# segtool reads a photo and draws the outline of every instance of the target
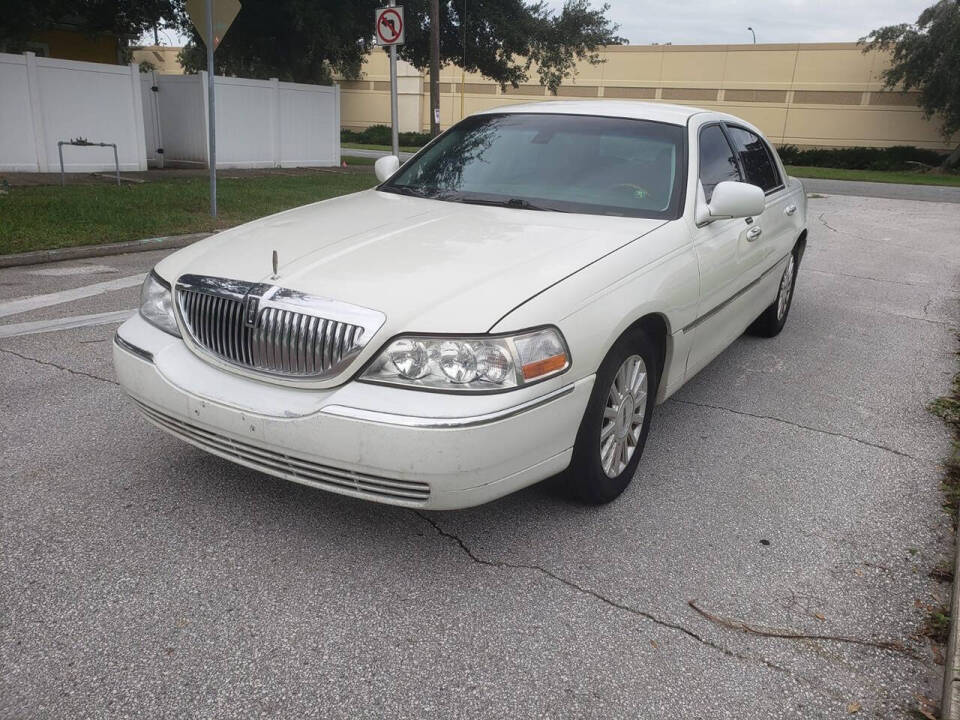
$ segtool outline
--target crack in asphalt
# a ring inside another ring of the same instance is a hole
[[[887,284],[893,284],[914,287],[928,287],[940,288],[936,285],[931,283],[914,283],[902,281],[865,276],[855,274],[829,271],[809,267],[805,265],[805,271],[828,275],[864,280]]]
[[[118,382],[89,373],[63,366],[53,362],[43,360],[16,352],[11,350],[0,348],[0,353],[4,353],[45,366],[51,367],[75,375],[85,377],[107,383],[115,386],[119,386]]]
[[[821,213],[817,218],[820,223],[830,230],[836,233],[840,232],[838,229],[833,227],[827,223],[824,219],[824,214],[826,213]]]
[[[791,677],[826,695],[843,701],[846,697],[788,668],[761,657],[747,655],[722,646],[687,628],[682,625],[664,620],[646,611],[641,610],[609,598],[597,591],[584,587],[573,581],[539,565],[493,560],[481,557],[458,535],[445,529],[433,519],[421,511],[412,510],[412,512],[432,527],[438,535],[454,542],[464,554],[475,564],[500,569],[508,569],[532,571],[561,584],[581,595],[590,597],[608,606],[644,619],[657,625],[680,633],[699,643],[728,657],[745,662],[758,664]]]
[[[884,313],[888,316],[911,320],[948,328],[952,328],[956,325],[950,322],[939,320],[935,320],[924,317],[919,317],[898,313]]]
[[[541,566],[488,559],[479,556],[457,535],[444,529],[434,520],[420,511],[413,510],[416,515],[431,525],[439,535],[455,542],[467,557],[477,564],[497,568],[505,568],[535,571],[580,593],[591,597],[611,607],[643,618],[663,627],[680,632],[697,641],[730,657],[751,662],[759,662],[773,669],[790,674],[794,674],[788,669],[761,658],[754,658],[729,650],[678,624],[661,619],[650,613],[616,601],[588,588],[583,587],[575,582]]]
[[[936,461],[920,458],[882,444],[875,443],[842,433],[802,424],[774,416],[758,414],[706,403],[678,399],[674,398],[672,402],[698,407],[723,411],[743,416],[759,419],[769,420],[781,423],[805,430],[845,439],[870,447],[881,450],[919,462],[937,465]]]
[[[913,283],[902,281],[890,280],[844,273],[840,273],[830,272],[808,268],[808,270],[820,273],[873,281],[877,282],[895,284],[916,287],[929,287],[933,284],[927,283]],[[821,213],[817,219],[826,228],[835,233],[846,235],[854,239],[869,243],[873,242],[872,238],[863,237],[854,233],[831,226],[824,218],[825,213]],[[906,247],[899,244],[895,244],[896,247]]]

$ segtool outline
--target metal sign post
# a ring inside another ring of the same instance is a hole
[[[213,27],[213,0],[206,0],[206,36],[208,40],[206,43],[207,55],[208,101],[209,118],[208,123],[209,138],[208,142],[209,150],[208,154],[210,197],[210,213],[212,217],[217,218],[216,160],[216,136],[214,79],[215,75],[214,56],[214,43],[209,41],[209,39],[214,38]]]
[[[208,117],[208,140],[209,150],[208,157],[210,177],[210,213],[213,218],[217,216],[216,172],[216,135],[215,112],[215,78],[214,55],[216,49],[241,8],[239,0],[187,0],[185,5],[187,13],[205,45],[207,53]]]
[[[397,76],[397,49],[395,44],[390,46],[390,71],[391,93],[391,135],[392,151],[393,155],[399,157],[398,116],[398,99]],[[394,0],[391,0],[391,7],[395,4]]]
[[[395,0],[390,0],[390,7],[376,10],[375,23],[375,31],[378,44],[389,46],[390,54],[391,119],[391,132],[392,154],[399,157],[398,122],[397,56],[397,45],[403,44],[405,35],[404,30],[403,8],[396,6]]]

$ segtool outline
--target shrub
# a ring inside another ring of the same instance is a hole
[[[944,155],[936,151],[908,146],[896,146],[885,148],[856,147],[829,149],[823,148],[801,149],[794,145],[785,145],[778,148],[778,152],[784,164],[803,166],[890,171],[915,169],[915,163],[936,167],[942,163]]]
[[[384,125],[374,125],[365,129],[361,134],[361,142],[369,144],[387,145],[391,145],[391,128]]]
[[[392,141],[390,127],[385,125],[373,125],[359,132],[346,129],[341,129],[341,142],[383,145],[389,146]],[[414,146],[418,147],[426,144],[430,139],[429,133],[401,132],[399,136],[399,144],[403,146]]]

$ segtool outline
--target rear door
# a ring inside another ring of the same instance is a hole
[[[725,123],[725,128],[737,154],[741,169],[747,182],[763,189],[766,197],[765,209],[761,216],[754,219],[760,235],[751,240],[750,249],[755,255],[759,275],[765,272],[782,259],[791,249],[796,238],[795,228],[796,201],[787,190],[785,180],[769,146],[756,132],[732,123]]]

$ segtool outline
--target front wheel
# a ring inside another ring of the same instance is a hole
[[[615,343],[598,370],[592,394],[579,429],[570,467],[566,473],[567,487],[573,496],[587,504],[603,504],[611,501],[620,495],[630,483],[639,463],[647,437],[659,379],[658,356],[654,346],[643,332],[638,329],[626,334]]]
[[[778,335],[784,326],[790,309],[796,280],[797,260],[797,254],[795,250],[790,254],[787,266],[782,275],[777,297],[771,305],[767,307],[748,329],[750,333],[764,337],[770,338]]]

